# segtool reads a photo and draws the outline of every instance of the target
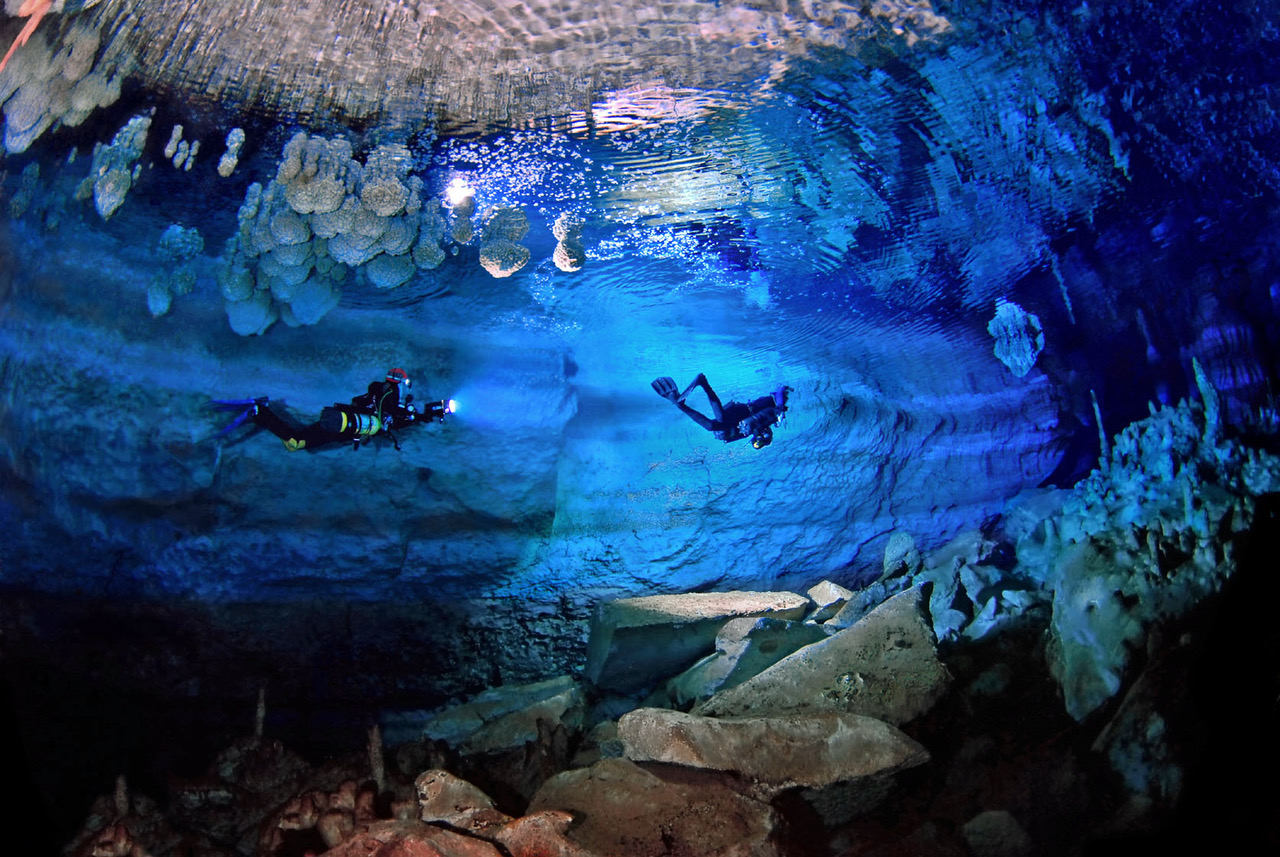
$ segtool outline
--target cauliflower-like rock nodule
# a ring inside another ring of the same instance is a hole
[[[567,272],[576,272],[584,266],[586,258],[585,249],[580,242],[575,239],[558,242],[553,254],[553,261],[560,270]]]
[[[528,218],[521,209],[513,207],[499,207],[488,212],[485,224],[480,250],[480,263],[492,276],[500,278],[509,276],[527,264],[531,254],[529,250],[517,242],[527,234],[529,229]]]
[[[347,185],[357,179],[358,167],[351,158],[352,151],[350,143],[339,138],[329,140],[319,137],[311,138],[304,132],[298,132],[285,147],[282,160],[277,170],[276,181],[284,186],[284,195],[290,207],[299,214],[330,212],[339,209],[351,188]]]
[[[528,248],[505,239],[496,239],[483,244],[480,250],[480,263],[494,278],[504,278],[510,276],[523,267],[529,261],[531,254]]]
[[[404,284],[416,273],[417,269],[411,257],[405,256],[392,256],[381,252],[367,263],[365,270],[370,280],[376,287],[384,289],[394,288]]]
[[[256,291],[246,300],[224,303],[230,325],[235,332],[243,336],[262,334],[278,319],[278,312],[268,292]]]
[[[237,127],[230,130],[225,139],[226,150],[220,158],[217,168],[218,174],[225,178],[231,176],[238,164],[240,151],[246,139],[244,131]]]
[[[436,267],[445,257],[437,242],[445,227],[436,201],[424,205],[422,179],[409,174],[413,156],[404,144],[383,145],[370,152],[364,165],[353,159],[351,144],[343,139],[326,139],[299,132],[284,146],[275,176],[266,186],[251,184],[239,212],[237,233],[229,240],[220,284],[230,312],[238,314],[232,326],[255,334],[263,320],[275,321],[275,315],[252,314],[241,302],[265,300],[286,324],[312,324],[336,305],[349,270],[362,269],[367,280],[378,288],[394,288],[408,282],[419,268]],[[229,150],[235,141],[228,135]]]
[[[314,325],[338,304],[341,294],[340,286],[328,277],[311,276],[297,287],[288,303],[281,307],[281,319],[292,326],[303,325]]]
[[[151,113],[134,116],[115,136],[109,146],[95,145],[90,173],[74,194],[78,200],[93,197],[97,211],[104,220],[108,219],[121,205],[137,176],[139,169],[136,162],[143,152],[151,121]]]
[[[269,227],[273,238],[281,245],[299,245],[308,242],[311,237],[311,231],[304,220],[292,211],[279,211],[271,219]]]
[[[58,47],[51,46],[47,31],[36,31],[35,37],[7,56],[0,79],[0,103],[5,103],[5,149],[12,154],[23,152],[47,130],[63,125],[78,125],[97,107],[112,103],[120,97],[120,79],[132,63],[132,58],[123,56],[120,49],[109,49],[99,58],[102,21],[85,17],[74,20],[58,38]],[[44,11],[63,11],[63,3],[43,10],[31,19],[34,23]],[[86,0],[79,8],[95,4],[99,0]]]
[[[204,251],[204,240],[198,229],[184,227],[178,224],[172,224],[162,233],[159,243],[159,255],[162,260],[174,262],[184,262],[189,260]]]
[[[487,214],[482,238],[483,242],[499,239],[504,239],[514,243],[518,242],[526,236],[529,230],[529,221],[524,211],[516,207],[505,206],[490,210]]]
[[[1045,339],[1038,316],[1027,312],[1020,306],[1010,301],[1001,300],[997,302],[995,315],[988,325],[988,332],[995,338],[994,353],[1010,370],[1015,376],[1024,377],[1034,365],[1039,354],[1043,350]]]
[[[586,259],[585,249],[580,239],[580,234],[583,223],[579,217],[569,212],[565,212],[558,216],[552,227],[552,231],[558,242],[553,254],[553,261],[560,270],[567,272],[574,272],[582,268]]]

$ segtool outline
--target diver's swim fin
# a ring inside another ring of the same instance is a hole
[[[669,377],[661,377],[654,380],[651,385],[658,394],[672,403],[678,402],[679,398],[679,390],[674,380]]]
[[[254,399],[224,400],[211,400],[209,406],[215,410],[225,412],[238,412],[236,418],[219,432],[217,436],[222,437],[232,432],[253,416],[257,414],[259,407],[266,405],[269,400],[267,396]]]

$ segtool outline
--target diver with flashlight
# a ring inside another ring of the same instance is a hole
[[[429,421],[443,422],[446,416],[456,411],[454,400],[431,401],[421,411],[413,402],[413,396],[407,392],[412,382],[404,368],[392,368],[383,380],[371,382],[366,393],[355,397],[347,404],[336,403],[332,406],[323,408],[319,420],[305,426],[288,415],[272,408],[267,397],[243,400],[215,400],[212,404],[217,410],[241,412],[221,434],[225,435],[247,421],[266,429],[280,438],[289,451],[306,450],[311,451],[338,443],[351,442],[353,450],[369,439],[385,433],[398,451],[400,447],[395,431],[418,422]]]

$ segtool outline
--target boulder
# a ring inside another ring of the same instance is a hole
[[[326,857],[413,857],[501,857],[501,852],[489,842],[418,821],[392,820],[372,823],[362,828],[340,845],[325,852]]]
[[[667,767],[650,769],[624,759],[605,759],[586,769],[567,771],[547,781],[530,802],[529,815],[551,809],[570,812],[577,823],[564,835],[585,854],[600,857],[625,854],[629,857],[656,857],[682,853],[704,857],[773,857],[779,853],[772,841],[779,820],[769,804],[733,789],[729,775],[711,771]]]
[[[522,685],[506,685],[486,690],[464,704],[447,709],[430,720],[424,728],[424,737],[445,742],[464,754],[489,753],[518,748],[539,738],[538,720],[551,726],[562,725],[571,733],[581,727],[584,709],[584,697],[581,689],[571,677],[564,676],[545,681]]]
[[[621,599],[601,604],[593,618],[587,657],[585,676],[600,689],[626,694],[640,693],[653,687],[661,680],[677,674],[713,651],[717,633],[726,622],[734,618],[766,616],[783,619],[801,619],[809,604],[808,598],[790,592],[752,592],[733,591],[720,593],[685,593]]]
[[[734,772],[768,786],[783,788],[802,786],[813,788],[895,772],[929,761],[926,749],[894,727],[874,718],[852,714],[798,714],[779,717],[711,718],[662,709],[638,709],[622,717],[618,727],[627,758],[636,761],[662,762]]]
[[[824,580],[809,589],[806,593],[815,605],[814,611],[807,617],[809,621],[820,623],[832,618],[841,608],[846,603],[854,597],[855,593],[847,588],[834,583],[828,580]]]
[[[715,640],[716,651],[668,682],[665,688],[665,698],[675,707],[684,709],[709,697],[717,691],[738,685],[800,648],[828,637],[823,629],[812,624],[765,617],[732,619],[722,627]]]
[[[510,822],[511,817],[497,810],[489,796],[472,784],[444,770],[432,769],[420,774],[415,781],[421,821],[429,823],[442,823],[453,829],[476,835],[484,835],[488,832],[493,832]]]
[[[836,712],[868,715],[896,725],[907,722],[929,709],[945,691],[951,678],[937,656],[932,628],[923,608],[925,596],[921,588],[914,588],[889,599],[851,627],[817,643],[802,648],[742,684],[720,692],[693,709],[693,713],[709,716],[776,716],[794,713]]]
[[[514,820],[495,834],[493,840],[500,844],[514,857],[592,857],[592,853],[577,845],[568,838],[567,832],[574,819],[571,813],[555,810],[544,810]]]
[[[983,811],[962,826],[961,833],[975,857],[1025,857],[1033,852],[1031,839],[1012,814],[1004,810]]]

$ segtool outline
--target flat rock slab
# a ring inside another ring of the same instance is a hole
[[[562,724],[572,732],[581,726],[585,703],[582,690],[571,677],[565,676],[525,685],[505,685],[485,690],[467,702],[445,710],[426,723],[422,732],[427,739],[443,741],[464,754],[496,752],[520,747],[538,738],[537,721],[542,720],[551,725]]]
[[[667,700],[677,708],[685,709],[708,698],[716,692],[739,684],[804,646],[826,638],[828,634],[819,626],[809,623],[765,617],[730,619],[718,632],[715,642],[716,651],[668,682],[665,689]]]
[[[794,593],[733,591],[720,593],[685,593],[622,599],[600,605],[593,620],[587,656],[586,677],[600,689],[625,694],[642,692],[681,672],[714,650],[716,634],[727,621],[737,618],[765,616],[782,619],[801,619],[811,603],[806,597]]]
[[[636,761],[662,762],[735,772],[764,784],[786,788],[796,786],[818,788],[834,783],[893,773],[929,761],[927,750],[895,727],[874,718],[853,714],[806,714],[770,717],[716,719],[663,709],[639,709],[623,716],[617,724],[627,758]]]
[[[851,627],[824,640],[802,648],[740,685],[719,692],[692,710],[695,714],[718,717],[745,716],[779,716],[788,714],[824,712],[862,714],[899,726],[928,710],[946,690],[951,678],[937,656],[932,627],[924,611],[921,588],[914,588],[889,599]]]
[[[588,768],[563,772],[547,781],[531,801],[528,812],[531,816],[548,809],[570,812],[575,820],[564,836],[592,857],[669,857],[673,855],[697,855],[701,857],[774,857],[779,853],[773,842],[778,820],[769,804],[730,788],[728,774],[684,768],[649,769],[624,759],[605,759]]]

